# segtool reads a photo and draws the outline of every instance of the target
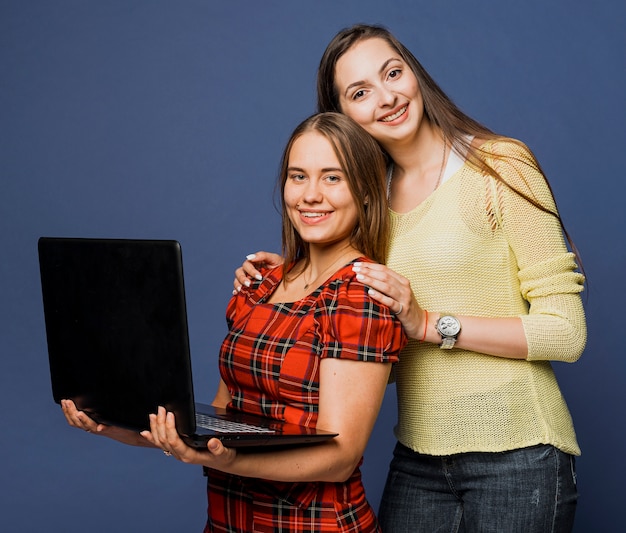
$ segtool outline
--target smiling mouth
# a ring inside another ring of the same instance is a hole
[[[300,212],[301,216],[305,217],[306,218],[319,218],[324,216],[328,214],[327,212]]]
[[[381,122],[390,122],[398,118],[404,114],[407,110],[408,105],[404,105],[400,110],[393,114],[380,119]]]

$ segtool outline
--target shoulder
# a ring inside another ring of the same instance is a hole
[[[367,294],[368,288],[356,278],[357,274],[353,270],[353,266],[355,262],[364,262],[373,263],[370,259],[364,257],[360,257],[351,261],[336,271],[328,280],[324,285],[320,294],[323,300],[328,300],[329,297],[337,301],[355,299],[359,302],[359,308],[361,308],[362,302],[370,298]]]
[[[550,209],[554,209],[552,194],[550,187],[539,163],[530,148],[521,141],[511,138],[504,137],[484,142],[479,149],[486,162],[498,175],[511,191],[536,200]]]
[[[509,137],[497,137],[499,138],[485,140],[483,139],[475,139],[473,145],[476,149],[487,157],[493,157],[505,160],[510,159],[530,163],[536,166],[536,160],[534,155],[528,146],[520,140]]]
[[[351,263],[338,270],[325,286],[317,301],[315,316],[316,328],[322,344],[325,348],[322,357],[333,357],[366,361],[376,361],[395,362],[399,351],[407,341],[400,323],[388,307],[377,302],[369,295],[367,286],[357,280]],[[354,261],[371,262],[363,257]]]
[[[263,267],[259,269],[262,276],[262,280],[252,280],[248,287],[244,286],[232,297],[227,307],[227,319],[233,320],[237,314],[258,304],[263,302],[275,289],[281,282],[283,278],[283,264],[272,268]]]
[[[335,275],[331,277],[320,293],[316,303],[316,316],[319,322],[332,329],[347,328],[347,322],[353,323],[357,329],[372,327],[373,322],[380,328],[385,322],[393,328],[399,322],[389,307],[374,300],[369,293],[369,287],[357,279],[352,267],[354,262],[373,262],[361,257],[338,270]]]

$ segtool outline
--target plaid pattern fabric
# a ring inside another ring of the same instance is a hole
[[[255,283],[232,298],[227,309],[228,333],[220,351],[220,372],[233,397],[232,406],[241,410],[314,427],[317,420],[319,397],[319,364],[326,357],[343,358],[368,362],[397,362],[399,352],[406,341],[401,325],[388,308],[377,303],[368,296],[366,287],[356,280],[349,263],[311,294],[298,302],[271,304],[265,303],[282,279],[282,266],[264,273],[263,281]],[[366,498],[358,467],[346,483],[286,483],[233,476],[208,470],[209,519],[204,532],[293,532],[297,531],[370,532],[379,531],[377,520]]]

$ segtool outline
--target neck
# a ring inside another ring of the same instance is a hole
[[[419,178],[425,174],[434,166],[438,166],[441,161],[440,155],[443,138],[441,131],[424,118],[415,135],[403,142],[396,143],[384,147],[394,162],[395,172],[400,175],[407,175],[414,176]]]
[[[352,260],[363,254],[356,250],[347,240],[340,243],[322,247],[313,245],[309,246],[309,261],[305,266],[304,261],[297,265],[296,276],[291,280],[301,279],[306,289],[315,284],[319,285],[340,268]]]

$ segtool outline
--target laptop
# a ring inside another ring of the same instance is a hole
[[[313,444],[332,438],[337,434],[227,409],[218,409],[195,401],[188,334],[181,246],[173,240],[100,239],[40,237],[38,247],[44,313],[53,399],[58,403],[63,399],[72,399],[78,407],[99,423],[140,431],[149,428],[148,414],[154,413],[160,405],[175,414],[178,432],[188,445],[204,449],[210,438],[217,437],[228,447],[256,447]]]

